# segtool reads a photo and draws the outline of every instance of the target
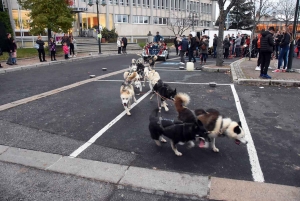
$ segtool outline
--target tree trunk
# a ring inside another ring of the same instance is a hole
[[[226,15],[224,10],[224,6],[223,6],[219,4],[220,11],[219,26],[218,40],[217,49],[217,53],[216,66],[222,66],[223,64],[223,43],[224,27],[224,23]]]

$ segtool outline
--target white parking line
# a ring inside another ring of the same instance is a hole
[[[239,98],[234,85],[232,84],[231,83],[231,87],[235,101],[237,109],[240,119],[242,126],[245,132],[245,137],[248,142],[247,147],[248,152],[250,161],[253,180],[257,182],[264,182],[264,178],[263,173],[261,169],[257,153],[249,128],[247,124],[245,116],[243,112]]]
[[[74,158],[76,157],[87,148],[91,145],[101,136],[111,127],[117,122],[124,116],[126,115],[126,111],[125,110],[121,113],[114,119],[104,127],[84,144],[81,146],[76,150],[72,153],[71,153],[69,157]],[[136,103],[132,104],[131,109],[132,109],[138,104],[145,98],[149,95],[151,91],[146,92],[141,98],[138,99]]]

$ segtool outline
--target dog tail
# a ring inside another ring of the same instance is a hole
[[[177,112],[179,112],[183,110],[184,106],[188,105],[190,101],[190,98],[188,94],[184,93],[178,93],[175,97],[175,105]]]

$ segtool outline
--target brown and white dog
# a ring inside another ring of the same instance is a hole
[[[133,101],[136,102],[136,100],[133,86],[128,82],[125,81],[122,85],[120,89],[120,95],[122,103],[127,114],[127,115],[131,115],[131,113],[129,111],[131,107],[131,105]]]
[[[124,72],[123,76],[125,81],[128,81],[126,82],[134,84],[134,86],[140,90],[141,93],[142,91],[142,85],[140,79],[140,75],[136,72]]]
[[[178,113],[178,119],[184,122],[193,122],[199,120],[201,121],[205,128],[208,132],[208,136],[211,140],[211,146],[214,152],[219,152],[219,149],[215,145],[215,138],[222,136],[226,136],[230,138],[235,140],[235,143],[239,145],[241,143],[247,144],[245,137],[245,133],[241,126],[241,123],[234,121],[229,118],[224,118],[217,110],[213,109],[204,110],[202,109],[197,109],[193,112],[185,106],[189,103],[190,98],[187,94],[183,93],[178,93],[175,97],[175,106]]]

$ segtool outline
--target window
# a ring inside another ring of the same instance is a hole
[[[206,21],[207,28],[208,27],[210,27],[210,21]]]
[[[201,3],[201,13],[204,13],[204,5],[205,4]]]
[[[132,0],[133,4],[134,7],[136,4],[136,0]]]
[[[162,9],[166,8],[165,7],[164,2],[164,0],[162,0]]]
[[[147,16],[133,16],[133,22],[131,23],[136,24],[149,24],[149,17]]]
[[[141,0],[137,0],[137,6],[141,6]]]
[[[115,15],[115,23],[128,23],[128,15]]]
[[[171,10],[174,10],[174,4],[173,0],[170,0],[170,4]]]
[[[149,9],[150,5],[150,0],[147,0],[147,6]]]
[[[156,8],[156,0],[153,0],[153,8]]]
[[[157,6],[159,9],[161,4],[160,3],[161,0],[156,1],[158,2],[158,6]]]
[[[167,25],[168,23],[168,18],[153,17],[153,22],[154,24],[163,25]]]
[[[119,5],[124,5],[124,0],[119,0]]]

